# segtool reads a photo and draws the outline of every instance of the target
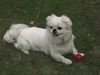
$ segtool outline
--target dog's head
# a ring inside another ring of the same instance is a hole
[[[57,16],[53,14],[47,17],[47,28],[50,33],[55,37],[62,36],[60,35],[65,35],[69,32],[71,31],[72,23],[69,17],[68,17],[64,15],[63,15],[60,17]]]

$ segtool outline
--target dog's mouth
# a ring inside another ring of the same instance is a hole
[[[54,37],[55,35],[56,37],[61,35],[63,33],[53,33]]]

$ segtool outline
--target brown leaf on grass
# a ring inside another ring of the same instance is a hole
[[[96,51],[94,52],[95,56],[100,57],[100,51]]]

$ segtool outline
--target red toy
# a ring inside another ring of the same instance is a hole
[[[75,61],[79,61],[82,60],[84,55],[83,55],[80,53],[79,53],[75,55],[74,58]]]

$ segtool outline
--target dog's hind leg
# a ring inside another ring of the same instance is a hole
[[[17,43],[14,44],[17,49],[21,49],[22,52],[24,52],[24,54],[29,54],[29,50],[25,49],[20,45]]]
[[[24,54],[29,54],[29,50],[21,49],[22,52],[24,52]]]
[[[29,50],[31,49],[31,45],[27,40],[23,40],[25,39],[19,37],[16,42],[15,44],[14,42],[15,47],[18,49],[19,49],[26,54],[29,54]]]

